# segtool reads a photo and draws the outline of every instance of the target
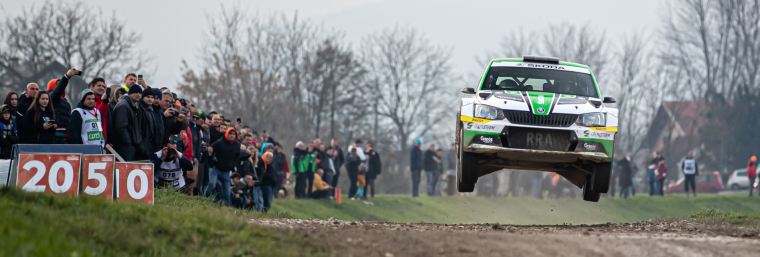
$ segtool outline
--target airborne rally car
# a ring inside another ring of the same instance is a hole
[[[465,88],[456,124],[457,172],[457,184],[459,192],[472,192],[479,177],[501,169],[535,170],[556,172],[583,190],[583,200],[597,202],[600,194],[608,192],[615,135],[617,131],[618,110],[604,105],[616,101],[612,98],[602,96],[593,74],[588,66],[542,57],[494,59],[490,62],[477,88]]]

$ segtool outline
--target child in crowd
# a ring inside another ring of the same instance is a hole
[[[234,207],[241,208],[245,208],[246,202],[251,200],[245,195],[246,185],[241,179],[240,175],[237,173],[233,173],[231,177],[232,181],[232,185],[233,189],[232,190],[233,196],[232,203]]]
[[[353,200],[358,199],[366,199],[365,189],[366,185],[366,172],[367,168],[365,164],[363,163],[359,166],[359,170],[357,182],[357,186],[358,188],[355,196],[352,198]]]

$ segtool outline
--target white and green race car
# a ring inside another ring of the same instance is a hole
[[[457,170],[457,184],[459,192],[472,192],[479,177],[503,169],[550,171],[558,173],[583,190],[583,200],[597,202],[601,193],[608,193],[615,136],[618,124],[618,110],[604,105],[615,102],[614,98],[602,96],[594,76],[588,66],[544,57],[494,59],[489,63],[478,87],[464,89],[456,126]]]

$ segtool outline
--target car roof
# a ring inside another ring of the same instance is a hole
[[[504,62],[525,62],[523,58],[494,58],[496,59],[492,59],[489,65],[490,67],[493,63]],[[582,64],[572,62],[564,61],[559,61],[559,64],[562,65],[577,67],[582,68],[590,69],[589,66]]]

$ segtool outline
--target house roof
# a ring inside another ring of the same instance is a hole
[[[701,127],[705,125],[707,120],[705,113],[710,110],[710,105],[703,101],[671,101],[669,102],[663,102],[662,106],[668,115],[668,116],[675,124],[680,132],[684,134],[692,134],[697,132]]]

